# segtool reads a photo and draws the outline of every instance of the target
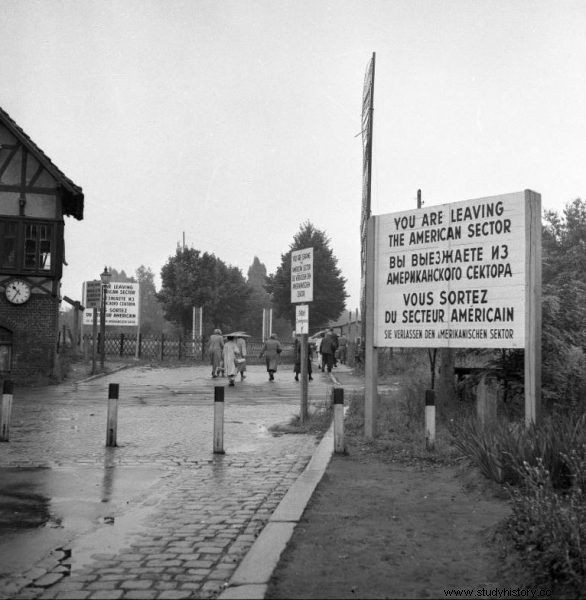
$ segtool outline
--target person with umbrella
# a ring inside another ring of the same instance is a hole
[[[229,386],[235,386],[235,379],[237,372],[237,361],[240,357],[240,350],[236,342],[236,338],[231,334],[229,334],[223,348],[223,354],[225,373],[228,377],[229,381]]]
[[[240,356],[236,358],[236,365],[237,371],[241,376],[241,381],[245,379],[246,377],[245,373],[246,369],[246,359],[247,353],[246,342],[245,338],[250,337],[249,335],[242,331],[238,331],[231,334],[235,339],[237,345],[240,352]]]
[[[260,353],[259,358],[265,356],[267,371],[269,374],[269,381],[274,382],[274,375],[277,370],[279,356],[282,352],[282,348],[276,333],[272,333],[269,338],[264,343]]]

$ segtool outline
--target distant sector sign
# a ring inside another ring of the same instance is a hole
[[[523,348],[525,341],[525,262],[526,252],[525,195],[521,192],[376,216],[374,345],[378,347],[468,347]]]
[[[137,326],[139,322],[139,283],[113,282],[109,282],[106,300],[106,325],[125,326]],[[83,321],[83,325],[91,325],[93,317],[91,309],[84,312]],[[94,286],[87,284],[92,284],[96,282],[85,282],[86,302],[90,299]],[[98,312],[98,323],[100,323],[100,306],[97,304]],[[84,304],[87,306],[92,306],[92,304]]]

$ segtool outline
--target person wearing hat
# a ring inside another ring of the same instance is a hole
[[[264,343],[260,353],[259,358],[265,357],[266,364],[269,375],[269,381],[274,382],[274,375],[277,370],[278,360],[279,356],[282,352],[282,348],[276,333],[272,333],[269,338]]]
[[[213,334],[210,336],[208,350],[212,367],[212,377],[215,378],[219,376],[219,373],[222,367],[223,352],[224,342],[221,330],[219,329],[215,329]]]

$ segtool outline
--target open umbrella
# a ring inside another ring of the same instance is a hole
[[[237,332],[232,332],[224,335],[227,337],[239,337],[248,338],[252,337],[248,334],[242,331],[235,331]]]

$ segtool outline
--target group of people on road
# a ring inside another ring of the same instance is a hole
[[[229,386],[234,386],[237,375],[240,374],[241,380],[246,379],[246,356],[247,354],[245,338],[240,336],[228,335],[225,342],[221,329],[215,329],[213,334],[210,337],[208,349],[212,368],[212,377],[215,378],[222,376],[227,376],[229,381]]]
[[[338,365],[338,361],[342,364],[346,364],[347,356],[347,339],[343,333],[339,336],[334,332],[333,328],[328,328],[318,343],[317,352],[321,355],[320,370],[331,372],[332,368]]]
[[[236,335],[228,335],[224,337],[220,329],[215,329],[210,338],[208,348],[212,369],[212,378],[223,376],[228,377],[229,386],[234,386],[239,373],[242,382],[245,378],[247,349],[245,337]],[[265,357],[266,366],[269,377],[269,381],[273,382],[277,369],[279,356],[282,352],[282,347],[275,332],[263,343],[259,358]]]
[[[229,335],[223,337],[221,329],[216,329],[210,337],[208,349],[212,368],[212,378],[224,376],[228,377],[229,385],[234,387],[238,374],[242,382],[246,377],[246,361],[247,351],[245,337],[237,335]],[[330,327],[321,339],[317,351],[320,356],[320,370],[330,372],[339,359],[342,364],[346,363],[347,340],[343,334],[339,337]],[[283,349],[276,333],[272,333],[262,346],[259,358],[265,358],[266,368],[270,382],[274,382],[281,354]],[[301,338],[293,332],[294,344],[294,367],[295,381],[299,381],[299,375],[301,371]],[[312,349],[309,345],[307,353],[307,369],[309,381],[313,381],[312,372]]]

